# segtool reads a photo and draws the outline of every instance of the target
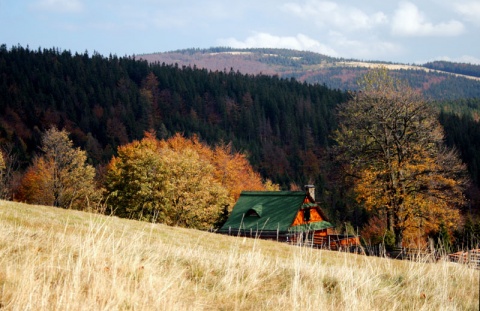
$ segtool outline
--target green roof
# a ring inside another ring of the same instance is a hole
[[[327,228],[332,226],[329,222],[325,221],[308,223],[310,224],[291,227],[291,226],[298,212],[301,208],[309,206],[317,206],[310,203],[304,204],[306,193],[302,191],[264,191],[260,192],[256,191],[243,191],[233,209],[227,221],[219,231],[222,232],[240,230],[269,231],[297,231],[318,230]]]

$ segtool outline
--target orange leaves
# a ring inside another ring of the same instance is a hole
[[[50,205],[67,208],[72,208],[84,210],[89,208],[88,204],[100,201],[100,195],[96,189],[94,181],[95,173],[94,168],[86,163],[86,155],[84,151],[73,147],[73,142],[68,138],[68,134],[65,130],[60,131],[55,128],[46,131],[42,137],[42,144],[41,148],[44,154],[35,160],[32,166],[29,167],[21,182],[17,199],[29,203]]]
[[[187,148],[195,150],[203,160],[213,165],[214,169],[213,174],[216,180],[222,184],[227,190],[231,198],[236,201],[240,195],[240,191],[247,190],[251,191],[260,190],[266,190],[268,182],[264,184],[259,173],[255,172],[244,154],[233,152],[230,144],[224,144],[218,145],[213,149],[198,141],[198,137],[194,136],[190,139],[184,138],[181,134],[177,134],[166,141],[160,141],[160,146],[167,146],[177,151]],[[279,190],[278,186],[274,185],[270,182],[270,186],[271,190]]]
[[[355,181],[354,188],[357,195],[357,201],[363,204],[367,210],[375,212],[386,217],[391,213],[395,215],[396,222],[391,224],[403,233],[404,243],[418,243],[419,237],[425,238],[430,233],[438,232],[440,224],[444,223],[450,231],[459,223],[460,217],[457,207],[464,202],[461,182],[443,173],[445,169],[435,158],[424,155],[422,160],[417,159],[414,161],[405,163],[401,166],[397,164],[390,166],[391,170],[380,170],[373,167],[367,168],[359,173],[359,178]],[[372,230],[366,230],[370,234]]]
[[[404,234],[410,230],[428,232],[438,230],[439,222],[455,223],[458,218],[457,207],[463,203],[463,196],[465,167],[461,164],[456,154],[443,148],[443,130],[429,104],[420,97],[417,92],[402,82],[390,76],[385,68],[370,71],[360,80],[364,90],[355,94],[350,101],[339,107],[340,126],[335,135],[338,146],[336,150],[339,159],[349,166],[349,172],[356,177],[354,186],[358,202],[362,202],[367,209],[384,215],[387,219],[387,229],[395,234],[397,246],[401,246]]]
[[[35,160],[33,165],[29,167],[23,178],[16,197],[17,200],[44,205],[53,205],[54,199],[53,191],[51,191],[53,186],[52,163],[46,162],[45,158],[39,158]]]
[[[232,153],[230,145],[222,145],[216,147],[213,153],[212,161],[215,168],[215,173],[216,177],[229,192],[231,197],[235,201],[239,198],[241,191],[247,190],[249,191],[262,190],[266,190],[266,187],[263,183],[260,174],[254,171],[244,154],[236,153]]]
[[[244,155],[232,152],[230,146],[223,145],[211,148],[200,142],[196,136],[188,139],[178,134],[167,140],[160,141],[155,138],[153,133],[146,133],[144,138],[140,141],[135,141],[119,148],[117,157],[113,158],[108,167],[106,187],[110,197],[110,205],[119,216],[139,218],[151,221],[159,221],[167,224],[205,229],[209,228],[218,222],[225,207],[232,206],[242,190],[259,190],[276,188],[272,183],[263,184],[258,173],[254,172]]]

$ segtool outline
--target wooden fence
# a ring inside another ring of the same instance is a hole
[[[371,256],[388,257],[388,258],[404,260],[412,260],[420,262],[434,262],[443,259],[462,264],[467,264],[480,269],[480,249],[475,249],[446,255],[444,252],[436,250],[432,247],[420,248],[395,248],[391,250],[387,250],[383,244],[362,246],[358,236],[346,236],[337,234],[319,235],[314,232],[293,233],[289,232],[271,231],[258,231],[250,229],[251,230],[244,230],[221,232],[224,234],[271,240],[275,240],[279,242],[285,242],[292,245],[304,246],[322,249],[346,251]]]
[[[480,268],[480,249],[472,249],[474,250],[462,251],[451,254],[448,255],[449,260],[457,263],[470,265],[478,269]]]

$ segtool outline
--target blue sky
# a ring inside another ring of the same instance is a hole
[[[106,56],[111,53],[119,56],[168,51],[187,48],[206,48],[218,46],[246,47],[274,47],[313,51],[331,56],[367,60],[379,60],[406,63],[422,63],[434,60],[446,60],[480,64],[480,0],[425,0],[415,1],[355,0],[333,1],[311,0],[146,0],[129,1],[122,0],[0,0],[0,42],[8,47],[19,44],[32,49],[53,47],[74,52],[95,51]]]

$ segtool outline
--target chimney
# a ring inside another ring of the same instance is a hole
[[[305,191],[310,197],[313,201],[314,203],[315,201],[315,186],[313,185],[305,185],[304,187]]]

